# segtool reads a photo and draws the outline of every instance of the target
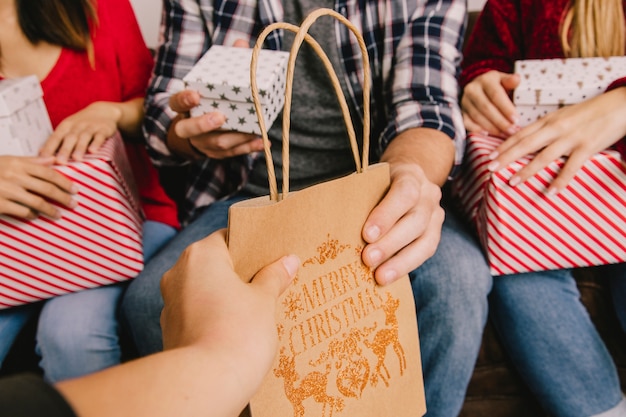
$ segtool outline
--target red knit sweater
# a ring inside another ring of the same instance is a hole
[[[512,73],[514,69],[514,61],[524,59],[537,59],[564,58],[564,53],[560,43],[559,28],[562,16],[571,0],[488,0],[476,22],[475,26],[467,41],[464,53],[460,82],[462,87],[478,76],[490,70]],[[616,80],[608,88],[609,90],[617,87],[626,86],[626,73],[623,78]],[[616,145],[622,154],[626,158],[626,145],[623,140]],[[626,9],[626,0],[623,4]]]
[[[54,128],[64,119],[96,101],[106,101],[121,102],[144,96],[153,66],[153,59],[145,44],[133,11],[128,0],[102,0],[97,2],[98,25],[92,30],[95,56],[95,68],[91,67],[86,53],[64,48],[56,64],[41,83],[44,94],[44,100]],[[126,147],[138,187],[143,209],[147,219],[161,222],[179,228],[176,204],[167,195],[159,182],[158,173],[148,158],[144,145],[127,143]]]

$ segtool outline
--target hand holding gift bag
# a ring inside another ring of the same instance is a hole
[[[283,122],[283,193],[278,192],[265,123],[260,117],[259,123],[264,141],[271,195],[237,203],[229,211],[228,242],[235,269],[244,280],[249,280],[266,263],[288,253],[296,253],[303,262],[297,277],[280,299],[277,318],[279,350],[272,369],[249,405],[253,417],[312,416],[415,416],[424,414],[425,408],[415,308],[408,275],[385,287],[378,287],[371,270],[361,261],[361,252],[365,245],[361,232],[367,216],[387,192],[390,182],[388,164],[368,165],[369,129],[369,78],[364,81],[364,128],[362,157],[360,161],[357,142],[345,99],[329,60],[317,43],[307,33],[309,27],[322,15],[330,15],[349,27],[358,39],[363,57],[364,73],[369,74],[367,52],[360,34],[348,20],[331,10],[318,9],[306,18],[300,28],[284,23],[272,24],[260,35],[254,48],[251,69],[251,80],[257,113],[261,115],[255,76],[258,52],[267,34],[278,28],[297,32],[288,64]],[[305,39],[318,53],[330,75],[342,109],[356,164],[356,173],[289,194],[289,120],[293,75],[298,48]]]

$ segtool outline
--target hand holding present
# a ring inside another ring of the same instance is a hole
[[[71,196],[76,193],[74,185],[68,178],[51,168],[54,158],[38,158],[7,156],[0,156],[0,214],[6,214],[28,219],[35,219],[40,213],[52,218],[59,218],[60,212],[50,201],[56,202],[70,208],[76,207],[76,203]]]
[[[622,116],[626,110],[626,88],[621,87],[585,101],[562,108],[543,117],[511,136],[490,155],[492,161],[489,166],[490,171],[496,171],[525,156],[537,152],[537,154],[530,163],[510,179],[509,183],[512,187],[524,181],[552,162],[563,156],[568,156],[567,161],[548,189],[547,193],[556,193],[564,189],[582,165],[593,155],[616,143],[626,134],[626,119]]]
[[[461,104],[465,126],[469,132],[487,134],[498,137],[507,137],[513,134],[518,130],[518,116],[514,105],[510,97],[511,93],[519,85],[520,77],[516,74],[510,74],[492,70],[478,76],[466,85],[464,89]]]

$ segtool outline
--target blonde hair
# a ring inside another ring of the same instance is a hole
[[[625,54],[626,32],[622,0],[572,0],[570,5],[564,14],[561,24],[560,33],[562,46],[566,57],[597,57],[620,56]]]

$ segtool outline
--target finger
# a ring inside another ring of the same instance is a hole
[[[256,274],[252,280],[252,285],[259,287],[265,292],[276,298],[283,293],[295,277],[301,264],[300,259],[295,255],[287,255],[263,268]]]
[[[45,183],[52,185],[60,190],[65,194],[76,194],[78,191],[77,186],[68,178],[62,174],[46,165],[34,165],[28,169],[28,173],[33,177],[39,179]]]
[[[40,213],[54,219],[60,218],[60,210],[40,196],[24,188],[16,186],[14,187],[3,187],[2,192],[3,200],[10,202],[4,209],[20,217],[31,218],[35,218],[39,212]],[[23,209],[18,207],[22,205]]]
[[[171,96],[169,101],[169,105],[172,110],[178,113],[185,113],[187,112],[200,103],[200,96],[198,92],[193,90],[184,90]]]
[[[368,243],[373,243],[379,240],[383,236],[413,207],[420,197],[420,193],[419,188],[412,182],[400,178],[392,183],[389,191],[377,206],[372,210],[365,223],[363,230],[363,239]],[[378,265],[382,260],[373,263],[373,259],[367,264],[370,266]]]
[[[87,151],[87,150],[93,139],[93,133],[90,131],[83,131],[78,135],[78,139],[73,150],[71,155],[74,160],[78,161],[82,161],[83,157]]]
[[[43,157],[47,157],[55,155],[65,134],[64,130],[61,125],[49,136],[49,137],[39,151],[39,155]]]
[[[0,214],[13,216],[22,219],[33,220],[37,218],[37,213],[32,210],[26,206],[14,202],[9,200],[0,200]]]
[[[246,40],[242,39],[238,39],[234,42],[233,46],[235,47],[248,48],[250,47],[248,42]]]
[[[488,166],[489,170],[494,171],[498,170],[521,158],[534,153],[542,148],[546,142],[545,138],[548,133],[545,130],[541,131],[539,127],[533,124],[526,127],[521,130],[501,143],[488,157],[493,160]]]
[[[106,134],[102,132],[97,132],[94,136],[87,150],[89,154],[90,153],[94,153],[98,151],[105,142],[111,135]]]
[[[485,134],[489,134],[489,132],[484,129],[484,128],[474,121],[468,113],[464,112],[463,111],[463,115],[464,125],[467,131],[473,133]]]
[[[219,129],[225,121],[225,116],[219,112],[211,112],[203,115],[179,120],[174,127],[176,135],[182,138],[187,138],[196,136]]]
[[[262,151],[264,148],[263,140],[253,135],[235,133],[231,134],[224,134],[230,137],[233,136],[232,140],[228,143],[219,144],[212,150],[205,152],[208,157],[218,159],[222,159]],[[243,143],[238,144],[236,143],[243,141]]]
[[[591,156],[583,152],[573,152],[568,158],[557,176],[550,185],[547,191],[548,194],[555,194],[560,192],[567,187],[567,186],[589,158]]]
[[[517,113],[516,107],[510,97],[511,93],[519,84],[521,80],[519,74],[508,74],[503,76],[501,80],[502,87],[504,88],[504,94],[500,93],[494,98],[494,102],[500,110],[508,119],[512,124],[519,125],[519,116]]]
[[[511,128],[512,124],[506,115],[504,115],[493,100],[509,100],[505,92],[498,81],[492,81],[486,80],[481,83],[471,83],[466,86],[462,100],[463,109],[467,111],[475,122],[482,126],[486,130],[490,132],[505,132]]]
[[[56,155],[56,159],[57,163],[63,165],[67,163],[72,153],[79,138],[77,134],[71,133],[64,137],[60,147],[57,151]]]
[[[441,237],[441,229],[445,216],[445,211],[442,209],[433,213],[432,219],[424,233],[410,244],[404,247],[392,257],[376,268],[375,273],[375,278],[378,284],[383,285],[387,285],[406,275],[417,268],[434,255]]]

